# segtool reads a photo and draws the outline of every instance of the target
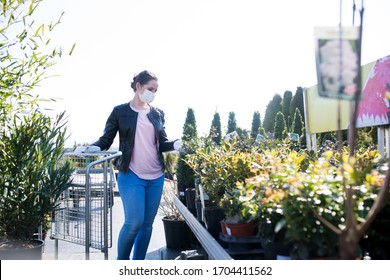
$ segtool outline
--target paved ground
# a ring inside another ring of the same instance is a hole
[[[173,250],[167,250],[166,247],[162,216],[157,215],[155,219],[153,232],[146,259],[151,260],[170,259],[174,259],[181,253]],[[108,257],[109,260],[115,260],[117,248],[117,240],[118,234],[123,222],[123,212],[122,203],[119,196],[115,196],[114,200],[114,204],[112,208],[113,218],[113,225],[112,223],[113,233],[112,248],[109,248]],[[85,246],[59,240],[58,243],[58,260],[86,260],[85,250]],[[50,233],[45,241],[45,247],[43,257],[44,260],[55,260],[55,241],[49,238]],[[104,254],[100,250],[90,249],[89,260],[104,260]]]

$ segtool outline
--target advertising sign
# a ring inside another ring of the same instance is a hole
[[[320,96],[338,99],[353,99],[357,91],[358,63],[358,54],[357,50],[359,35],[359,28],[354,25],[349,27],[319,27],[315,28],[315,38],[316,60],[318,83],[318,92]]]
[[[390,55],[370,63],[366,64],[361,67],[362,83],[362,95],[358,105],[357,118],[357,127],[378,126],[390,124],[390,104],[388,98],[390,94]],[[306,89],[305,98],[305,112],[307,120],[307,133],[312,134],[333,131],[337,131],[338,121],[338,111],[340,108],[341,124],[341,129],[348,129],[349,123],[351,101],[347,100],[343,100],[331,99],[319,94],[319,86],[315,85]]]

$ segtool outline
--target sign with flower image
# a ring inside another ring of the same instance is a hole
[[[377,60],[361,66],[361,70],[362,82],[361,86],[362,90],[357,110],[357,127],[381,126],[390,124],[390,54]],[[318,94],[319,85],[314,85],[305,89],[306,103],[305,110],[308,120],[306,130],[311,134],[338,130],[337,122],[339,108],[341,116],[341,129],[347,129],[349,124],[350,112],[350,102],[347,100],[339,100],[323,97]]]
[[[315,27],[315,34],[316,62],[317,69],[318,87],[318,92],[320,96],[338,99],[345,99],[350,100],[354,99],[357,89],[357,80],[359,67],[358,64],[358,51],[359,27],[351,26],[346,27]]]

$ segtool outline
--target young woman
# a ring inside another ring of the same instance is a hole
[[[181,140],[168,141],[164,125],[164,111],[150,105],[153,100],[158,89],[158,80],[154,74],[148,71],[143,71],[134,77],[131,86],[135,93],[134,98],[128,103],[116,106],[108,118],[103,135],[92,145],[97,146],[102,150],[107,150],[112,144],[117,132],[119,132],[119,149],[123,154],[115,164],[119,171],[118,178],[118,187],[124,210],[124,223],[119,234],[117,260],[128,260],[133,248],[133,259],[145,259],[152,232],[152,226],[159,207],[164,181],[164,159],[162,153],[181,148]]]

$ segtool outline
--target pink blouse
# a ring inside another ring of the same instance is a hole
[[[161,164],[158,157],[158,152],[157,141],[153,125],[148,118],[147,115],[150,111],[150,108],[143,110],[138,110],[134,108],[130,105],[133,111],[138,112],[138,116],[135,137],[135,142],[134,147],[132,153],[131,160],[129,168],[139,177],[146,180],[153,180],[158,178],[164,174],[162,168]]]

